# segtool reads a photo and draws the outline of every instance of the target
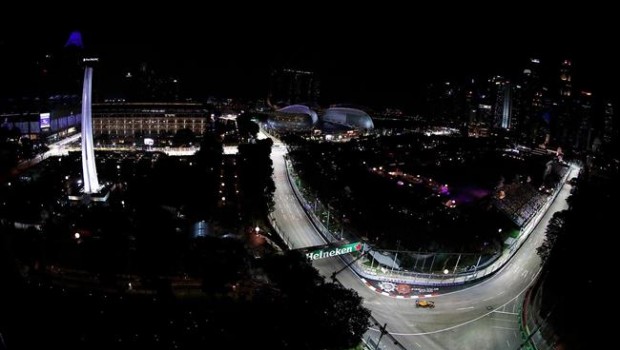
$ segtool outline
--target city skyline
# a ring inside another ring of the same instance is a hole
[[[240,33],[221,27],[219,23],[193,24],[175,28],[139,20],[133,28],[123,21],[116,26],[103,28],[96,23],[87,25],[63,24],[42,32],[5,34],[0,39],[0,47],[15,54],[1,59],[3,80],[11,82],[1,90],[3,95],[16,91],[27,91],[33,83],[32,64],[44,55],[62,48],[72,30],[82,31],[86,51],[101,56],[102,68],[109,76],[120,75],[122,71],[135,70],[143,61],[158,72],[178,76],[185,95],[260,98],[266,98],[270,71],[284,67],[300,68],[316,72],[321,77],[323,98],[327,103],[340,102],[358,103],[364,101],[373,106],[391,106],[409,109],[419,109],[426,85],[440,81],[463,81],[473,78],[483,79],[492,75],[515,76],[522,71],[530,57],[540,58],[545,71],[556,73],[562,59],[571,58],[575,65],[575,85],[606,97],[614,97],[618,91],[613,66],[618,57],[605,45],[595,43],[590,39],[595,37],[604,42],[609,35],[604,22],[597,27],[563,26],[561,19],[539,15],[529,19],[541,25],[515,27],[513,21],[507,21],[500,41],[491,36],[498,29],[479,21],[451,18],[436,22],[390,23],[384,19],[376,21],[375,25],[346,27],[353,21],[346,19],[334,30],[326,33],[296,25],[293,19],[284,19],[279,24],[272,21],[249,21],[252,31]],[[280,38],[279,26],[291,28],[290,39]],[[568,18],[565,23],[577,23],[578,18]]]

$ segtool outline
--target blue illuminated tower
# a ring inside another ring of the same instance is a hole
[[[82,144],[83,188],[85,194],[97,193],[100,187],[97,175],[94,151],[91,108],[92,102],[92,81],[93,67],[90,65],[98,60],[95,58],[83,58],[85,65],[82,100],[82,129],[81,134]]]
[[[512,120],[512,101],[511,94],[512,88],[510,83],[506,82],[504,85],[502,90],[503,96],[502,110],[501,127],[502,128],[507,130],[511,128]]]
[[[512,98],[512,84],[508,81],[500,77],[497,77],[498,79],[496,83],[497,87],[496,101],[495,108],[495,126],[502,129],[509,130],[511,129],[513,123]]]

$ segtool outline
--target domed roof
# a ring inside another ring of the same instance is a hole
[[[313,124],[317,122],[318,121],[318,117],[317,113],[308,107],[309,106],[298,104],[294,104],[296,105],[290,105],[280,109],[276,111],[276,113],[299,114],[305,114],[310,116]]]
[[[344,107],[333,107],[328,109],[327,109],[322,117],[323,121],[332,123],[336,124],[340,124],[350,126],[355,128],[368,129],[374,129],[374,124],[371,117],[365,112],[359,109]]]

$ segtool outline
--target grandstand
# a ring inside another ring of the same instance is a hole
[[[499,198],[495,198],[494,203],[497,208],[504,213],[517,225],[521,227],[544,205],[547,199],[547,195],[541,193],[530,184],[513,183],[502,187],[503,196]]]

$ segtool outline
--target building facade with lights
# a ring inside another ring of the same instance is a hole
[[[209,113],[202,103],[158,103],[154,102],[144,103],[110,102],[93,104],[93,128],[95,135],[107,135],[111,137],[144,136],[160,136],[173,135],[180,130],[187,129],[198,135],[203,134],[211,120]]]

